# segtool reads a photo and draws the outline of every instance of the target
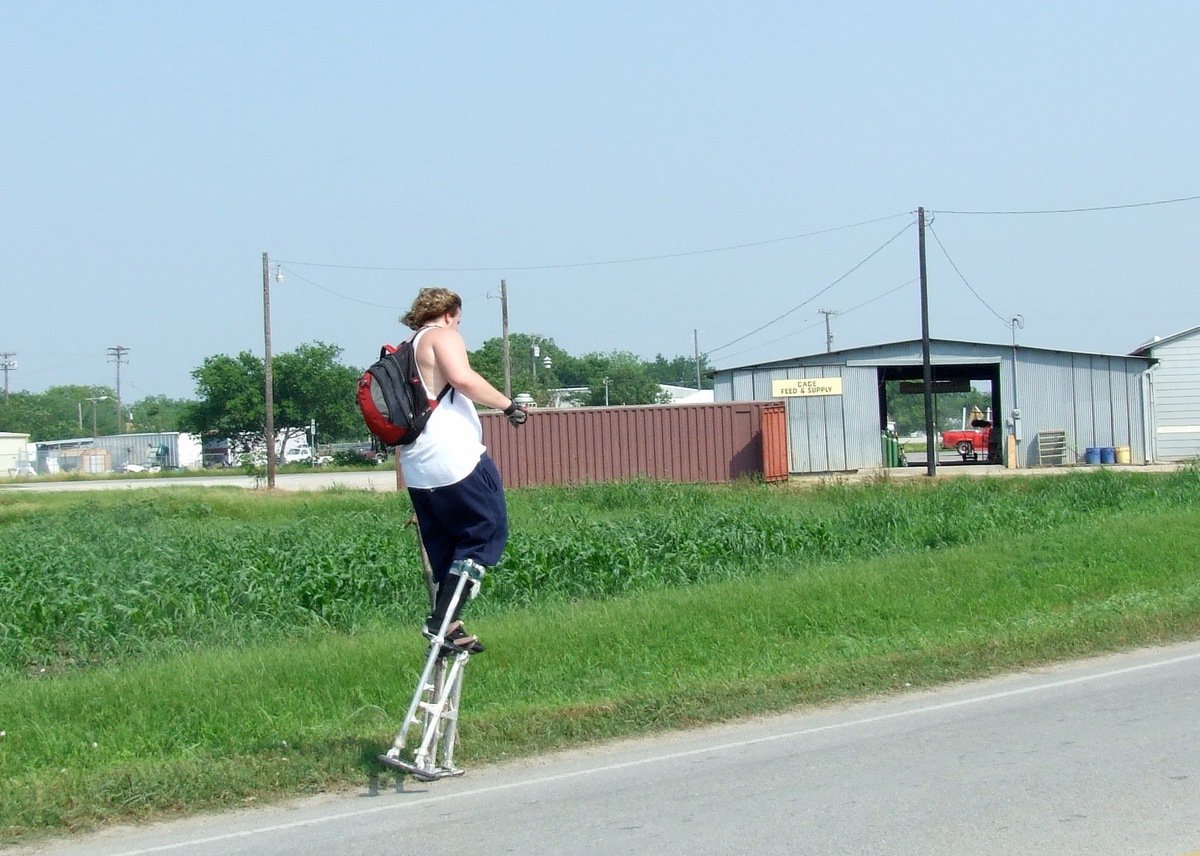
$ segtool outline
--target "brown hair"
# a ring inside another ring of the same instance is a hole
[[[401,323],[414,330],[418,330],[430,321],[440,317],[448,312],[452,313],[462,310],[462,301],[458,294],[446,288],[422,288],[414,300],[410,310],[399,318]]]

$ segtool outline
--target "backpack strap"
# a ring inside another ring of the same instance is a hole
[[[442,401],[446,394],[452,391],[452,385],[447,382],[444,387],[438,394],[432,406],[435,406]],[[412,344],[414,352],[414,363],[416,354],[415,355],[416,340],[420,333],[434,325],[430,325],[427,327],[423,327],[416,331],[408,341]],[[387,345],[381,351],[381,358],[387,350]]]

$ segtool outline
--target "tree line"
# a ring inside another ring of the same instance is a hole
[[[265,367],[263,357],[244,351],[236,355],[211,355],[190,373],[195,383],[196,399],[176,399],[158,395],[122,404],[118,415],[115,390],[105,386],[66,385],[52,387],[41,393],[13,392],[0,405],[0,431],[28,433],[33,442],[128,433],[181,431],[207,437],[228,437],[242,441],[247,448],[263,438]],[[695,387],[697,366],[693,356],[657,357],[650,362],[624,350],[575,356],[558,347],[553,338],[520,333],[509,336],[511,394],[527,393],[539,407],[568,399],[581,406],[653,404],[661,401],[659,384]],[[341,347],[317,341],[300,345],[293,351],[274,355],[272,365],[275,427],[290,435],[302,434],[314,422],[322,442],[358,441],[368,437],[353,398],[357,382],[365,368],[343,363]],[[498,388],[504,390],[503,340],[497,336],[470,353],[472,366]],[[699,365],[702,387],[711,389],[710,365],[702,354]]]

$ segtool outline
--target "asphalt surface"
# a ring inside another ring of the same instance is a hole
[[[384,774],[354,791],[263,809],[132,828],[16,851],[84,856],[151,854],[452,854],[690,854],[955,854],[1198,854],[1200,845],[1200,649],[1200,642],[1138,651],[923,692],[596,747],[511,764],[468,770],[465,777],[425,784]],[[469,718],[469,681],[464,696],[464,718]]]

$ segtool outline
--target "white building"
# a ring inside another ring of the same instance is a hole
[[[1163,338],[1156,338],[1133,351],[1134,356],[1149,357],[1155,360],[1148,374],[1147,417],[1151,456],[1156,461],[1171,462],[1200,457],[1200,325]]]
[[[660,384],[660,391],[667,393],[670,397],[669,404],[689,404],[712,403],[714,399],[714,394],[712,390],[697,389],[688,387]]]
[[[10,432],[0,432],[0,474],[11,476],[26,474],[30,474],[31,463],[28,450],[30,434]]]

